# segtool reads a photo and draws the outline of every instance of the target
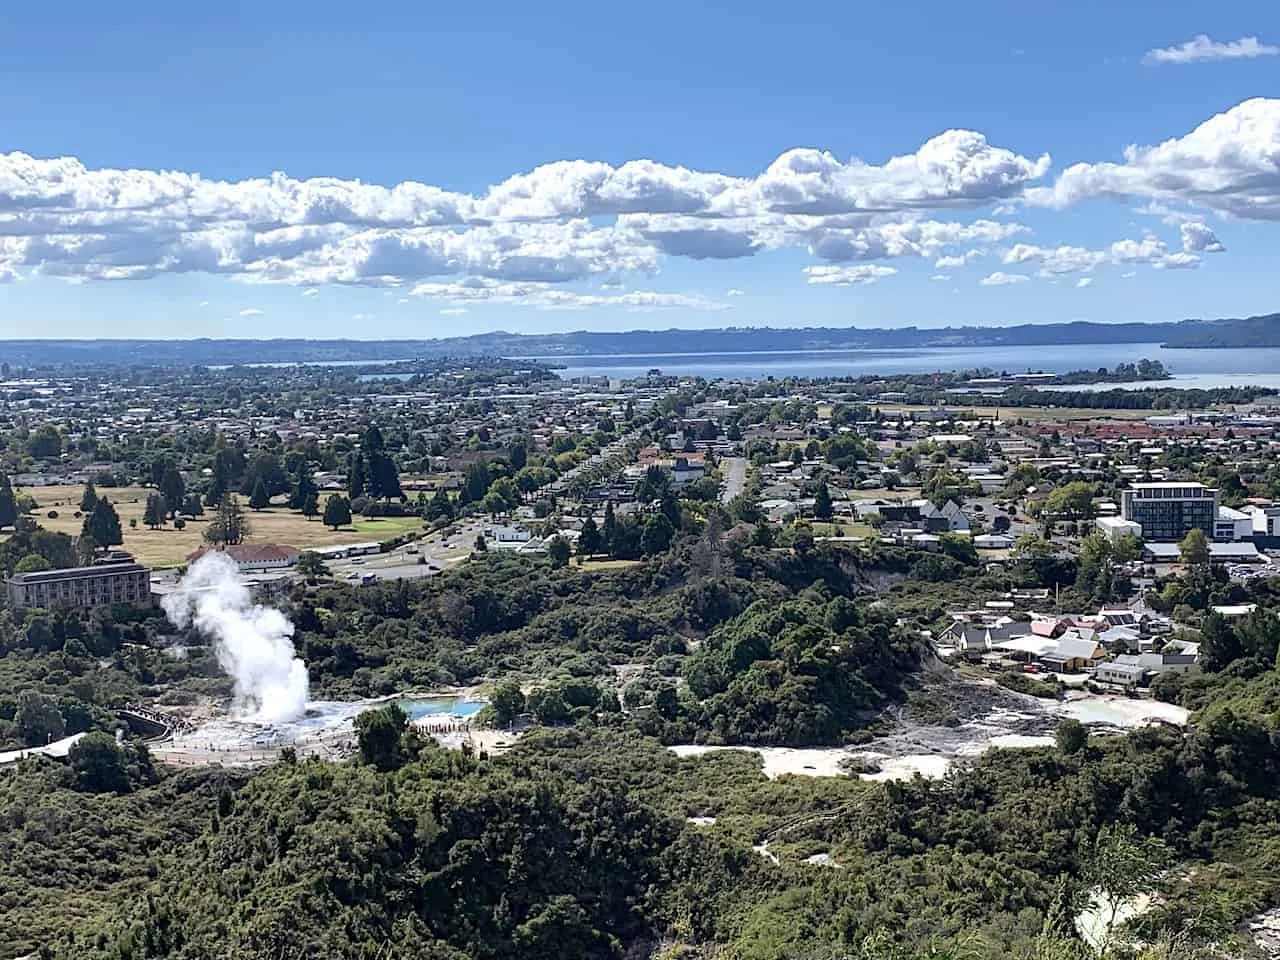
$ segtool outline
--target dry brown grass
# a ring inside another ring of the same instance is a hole
[[[250,518],[251,533],[246,542],[255,543],[275,542],[303,548],[389,539],[408,530],[422,529],[418,518],[356,519],[354,526],[333,531],[317,520],[310,520],[280,504],[261,511],[246,510]],[[122,547],[143,563],[153,567],[175,566],[185,562],[188,555],[202,546],[206,520],[190,520],[184,530],[175,530],[171,524],[153,531],[143,525],[142,520],[148,491],[143,487],[98,488],[99,495],[108,497],[120,515],[124,541]],[[42,528],[74,535],[79,534],[83,520],[74,518],[83,492],[80,486],[53,486],[25,489],[40,505],[35,514]],[[57,510],[58,518],[50,519],[47,515],[50,510]],[[137,528],[129,528],[130,519],[137,520]]]

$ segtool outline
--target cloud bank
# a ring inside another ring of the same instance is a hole
[[[386,186],[333,178],[294,179],[282,173],[239,181],[212,180],[194,172],[91,168],[72,157],[41,159],[21,153],[0,154],[0,280],[42,275],[74,282],[144,279],[164,274],[214,274],[246,282],[297,285],[306,297],[328,284],[395,288],[456,303],[520,303],[551,310],[609,306],[643,309],[722,310],[727,303],[699,294],[617,289],[623,278],[652,278],[671,260],[701,262],[748,258],[784,249],[801,252],[814,262],[802,270],[805,283],[832,286],[864,285],[901,272],[886,261],[925,260],[936,270],[959,270],[990,254],[1007,263],[1033,263],[1046,275],[1091,270],[1108,263],[1141,263],[1156,268],[1188,267],[1225,248],[1204,217],[1280,220],[1280,100],[1257,97],[1210,118],[1186,134],[1155,145],[1125,147],[1122,160],[1075,163],[1052,180],[1048,154],[1029,155],[997,145],[975,130],[946,130],[910,152],[875,163],[810,148],[788,149],[753,177],[697,170],[641,159],[615,165],[586,159],[549,162],[472,195],[413,180]],[[1020,241],[1030,229],[1008,218],[1025,206],[1058,209],[1091,200],[1143,201],[1151,208],[1177,209],[1178,251],[1160,240],[1118,241],[1106,248],[1044,247]],[[1208,47],[1234,50],[1224,56],[1261,56],[1271,49],[1248,37],[1229,45],[1198,39],[1152,55],[1206,57]]]

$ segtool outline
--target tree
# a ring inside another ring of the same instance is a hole
[[[824,482],[817,486],[814,499],[814,517],[823,520],[829,520],[833,515],[833,504],[828,485]]]
[[[203,497],[203,505],[209,507],[216,507],[221,500],[226,494],[229,488],[227,484],[220,479],[216,471],[213,477],[212,477]]]
[[[29,746],[42,746],[63,737],[65,733],[65,721],[54,698],[34,690],[24,690],[18,696],[14,722],[18,735],[22,742]]]
[[[403,735],[408,726],[408,717],[397,703],[392,703],[380,708],[366,711],[357,716],[354,723],[357,734],[359,754],[361,762],[375,767],[384,772],[398,768],[405,758],[402,741]]]
[[[204,538],[209,542],[221,545],[234,545],[242,542],[250,534],[250,524],[241,507],[238,498],[232,494],[224,494],[211,521],[204,532]]]
[[[1091,517],[1094,489],[1092,485],[1084,481],[1074,481],[1056,488],[1050,492],[1044,503],[1044,513],[1051,518],[1076,519],[1087,519]]]
[[[63,440],[61,435],[55,427],[47,424],[32,432],[26,443],[26,448],[29,455],[36,459],[52,459],[60,456],[63,449]]]
[[[1180,557],[1183,563],[1192,567],[1208,567],[1211,558],[1208,541],[1204,531],[1199,528],[1192,528],[1179,544]]]
[[[318,491],[308,469],[305,460],[298,466],[288,502],[288,508],[301,511],[306,503],[309,496],[317,495]]]
[[[172,462],[166,462],[159,486],[159,490],[167,507],[167,511],[170,516],[177,512],[183,503],[186,495],[185,483],[180,472]]]
[[[534,716],[538,723],[545,725],[554,725],[568,722],[571,716],[568,706],[565,701],[562,690],[558,687],[538,688],[529,694],[526,701],[528,709]]]
[[[488,490],[492,479],[488,465],[483,461],[475,461],[468,466],[465,473],[462,490],[465,504],[482,500]]]
[[[1169,849],[1156,837],[1142,837],[1131,824],[1107,825],[1103,826],[1085,852],[1081,867],[1082,878],[1100,900],[1105,920],[1105,931],[1098,949],[1099,956],[1109,956],[1115,930],[1122,906],[1133,897],[1151,890],[1170,859]]]
[[[364,458],[361,452],[357,451],[352,456],[348,470],[348,492],[351,499],[359,498],[365,494],[366,484],[367,479]]]
[[[370,453],[367,461],[369,477],[366,491],[371,497],[386,499],[398,498],[403,495],[396,466],[391,456],[384,452]]]
[[[1205,670],[1220,671],[1244,654],[1243,649],[1234,629],[1225,617],[1214,611],[1210,611],[1205,617],[1201,625],[1200,636],[1200,650]]]
[[[79,508],[82,513],[90,513],[94,508],[98,499],[95,486],[91,480],[85,487],[81,498]]]
[[[665,719],[674,719],[678,713],[678,701],[676,688],[672,684],[664,683],[655,690],[653,705],[656,713]]]
[[[557,535],[549,540],[547,546],[548,555],[553,568],[557,569],[565,567],[569,562],[571,554],[570,544],[564,537]]]
[[[153,492],[148,494],[144,510],[143,523],[154,531],[164,524],[167,512],[165,500],[160,494]]]
[[[336,531],[338,527],[351,524],[352,520],[351,501],[339,494],[329,495],[326,501],[323,516],[323,523]]]
[[[1055,741],[1059,750],[1066,755],[1076,755],[1087,745],[1088,733],[1084,725],[1078,720],[1068,717],[1060,722],[1055,732]]]
[[[355,456],[360,457],[363,453],[364,486],[362,492],[375,499],[389,499],[402,496],[397,469],[391,456],[386,452],[384,437],[376,424],[370,424],[366,430],[362,445],[362,451]],[[353,490],[352,499],[359,495]]]
[[[318,502],[318,493],[313,490],[308,492],[300,508],[303,516],[309,520],[317,516],[320,512]]]
[[[82,526],[82,535],[89,535],[99,548],[109,548],[123,543],[123,534],[119,517],[115,509],[107,498],[104,496],[99,498],[92,512],[85,517]]]
[[[13,569],[14,573],[19,574],[39,572],[51,569],[52,566],[47,558],[38,553],[28,553],[18,560]]]
[[[428,503],[426,514],[426,518],[432,521],[444,519],[452,519],[454,512],[452,501],[444,487],[439,486]]]
[[[1079,543],[1077,589],[1092,600],[1105,603],[1128,591],[1127,581],[1123,580],[1115,547],[1111,540],[1100,532],[1094,532],[1084,537]]]
[[[249,501],[250,508],[258,512],[270,504],[270,495],[265,482],[260,476],[255,482]]]
[[[265,485],[269,497],[287,493],[291,487],[289,478],[276,455],[268,452],[261,452],[255,456],[243,475],[239,491],[251,496],[259,480]]]
[[[605,550],[612,556],[618,551],[620,527],[615,514],[612,502],[608,502],[604,512],[602,532]]]
[[[524,468],[528,459],[528,449],[524,439],[519,439],[508,445],[508,461],[512,470],[517,472]]]
[[[487,542],[483,534],[478,534],[475,539],[474,544],[474,548],[475,552],[483,553],[487,552]]]
[[[182,513],[188,517],[196,517],[203,516],[204,512],[204,507],[200,497],[196,494],[187,494],[182,505]]]
[[[504,680],[495,686],[490,697],[490,706],[493,711],[495,725],[500,726],[509,726],[525,709],[525,697],[518,683],[513,680]]]
[[[314,582],[317,578],[329,575],[329,571],[321,555],[313,551],[303,551],[298,558],[296,566],[297,571],[306,578],[308,582]]]
[[[0,472],[0,529],[7,527],[16,527],[17,519],[17,510],[16,503],[11,485],[8,476]]]
[[[654,555],[663,552],[669,547],[675,531],[669,520],[662,513],[649,518],[645,524],[641,533],[640,548],[645,555]]]
[[[103,731],[93,731],[80,738],[70,749],[68,759],[75,776],[77,788],[92,793],[124,793],[129,791],[130,785],[124,752],[113,736]]]
[[[600,553],[604,548],[603,538],[598,527],[593,518],[589,517],[582,523],[578,544],[578,555],[583,556],[590,556]]]

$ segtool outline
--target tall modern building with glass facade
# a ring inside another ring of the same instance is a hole
[[[1197,482],[1154,482],[1150,483],[1137,483],[1122,492],[1121,512],[1123,519],[1135,522],[1141,526],[1143,538],[1150,541],[1179,541],[1194,528],[1202,529],[1208,539],[1213,539],[1218,510],[1218,491]]]

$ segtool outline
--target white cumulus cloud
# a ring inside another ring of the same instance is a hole
[[[1234,41],[1222,42],[1213,40],[1207,34],[1199,34],[1191,40],[1175,46],[1154,49],[1147,52],[1143,59],[1146,64],[1179,64],[1236,59],[1249,59],[1280,54],[1280,46],[1261,43],[1256,36],[1246,36]]]
[[[1075,285],[1078,288],[1086,288],[1092,285],[1093,281],[1093,277],[1083,277],[1078,279]]]
[[[861,264],[850,266],[818,265],[806,267],[804,271],[810,284],[847,286],[852,285],[867,285],[875,283],[884,278],[898,273],[895,268],[876,264]]]
[[[1145,262],[1162,269],[1192,267],[1224,247],[1204,221],[1212,216],[1280,220],[1280,99],[1254,98],[1210,118],[1184,136],[1125,150],[1122,161],[1077,162],[1049,184],[1050,157],[994,145],[977,130],[947,129],[912,150],[872,161],[807,147],[786,150],[752,176],[694,169],[643,159],[612,163],[575,158],[548,162],[471,193],[415,180],[384,186],[331,177],[297,179],[282,173],[240,180],[214,180],[195,172],[90,167],[75,157],[39,158],[22,153],[0,154],[0,282],[41,275],[72,282],[146,279],[165,274],[211,274],[255,284],[289,284],[313,298],[326,283],[380,287],[391,298],[409,289],[447,291],[427,295],[519,303],[550,309],[614,306],[635,309],[725,310],[728,304],[700,295],[634,289],[673,261],[711,262],[795,250],[812,258],[806,280],[815,285],[866,284],[893,274],[888,262],[905,257],[927,261],[943,277],[1018,240],[1004,255],[1004,264],[1028,263],[1048,278],[1117,263]],[[1027,205],[1059,208],[1091,198],[1138,200],[1143,211],[1176,210],[1181,250],[1118,247],[1044,246],[1033,242],[1029,228],[1006,217]]]
[[[1028,203],[1059,208],[1091,198],[1140,198],[1167,204],[1185,204],[1244,219],[1280,221],[1280,99],[1253,98],[1203,122],[1189,133],[1153,146],[1127,146],[1123,162],[1081,163],[1068,167],[1051,187],[1029,189],[1025,195]]]
[[[1068,246],[1049,248],[1023,243],[1016,244],[1004,252],[1002,262],[1006,264],[1037,264],[1040,277],[1050,278],[1067,274],[1089,272],[1107,265],[1148,264],[1158,269],[1194,268],[1199,265],[1200,257],[1185,249],[1187,233],[1183,233],[1184,251],[1171,253],[1166,244],[1156,236],[1148,234],[1141,241],[1129,239],[1117,241],[1102,249]]]
[[[1001,271],[995,271],[985,276],[979,281],[980,285],[989,287],[1013,285],[1027,282],[1029,278],[1025,275],[1021,274],[1012,274]]]
[[[1225,248],[1212,229],[1200,222],[1187,221],[1179,224],[1183,251],[1189,253],[1201,252],[1214,253],[1224,252]]]

